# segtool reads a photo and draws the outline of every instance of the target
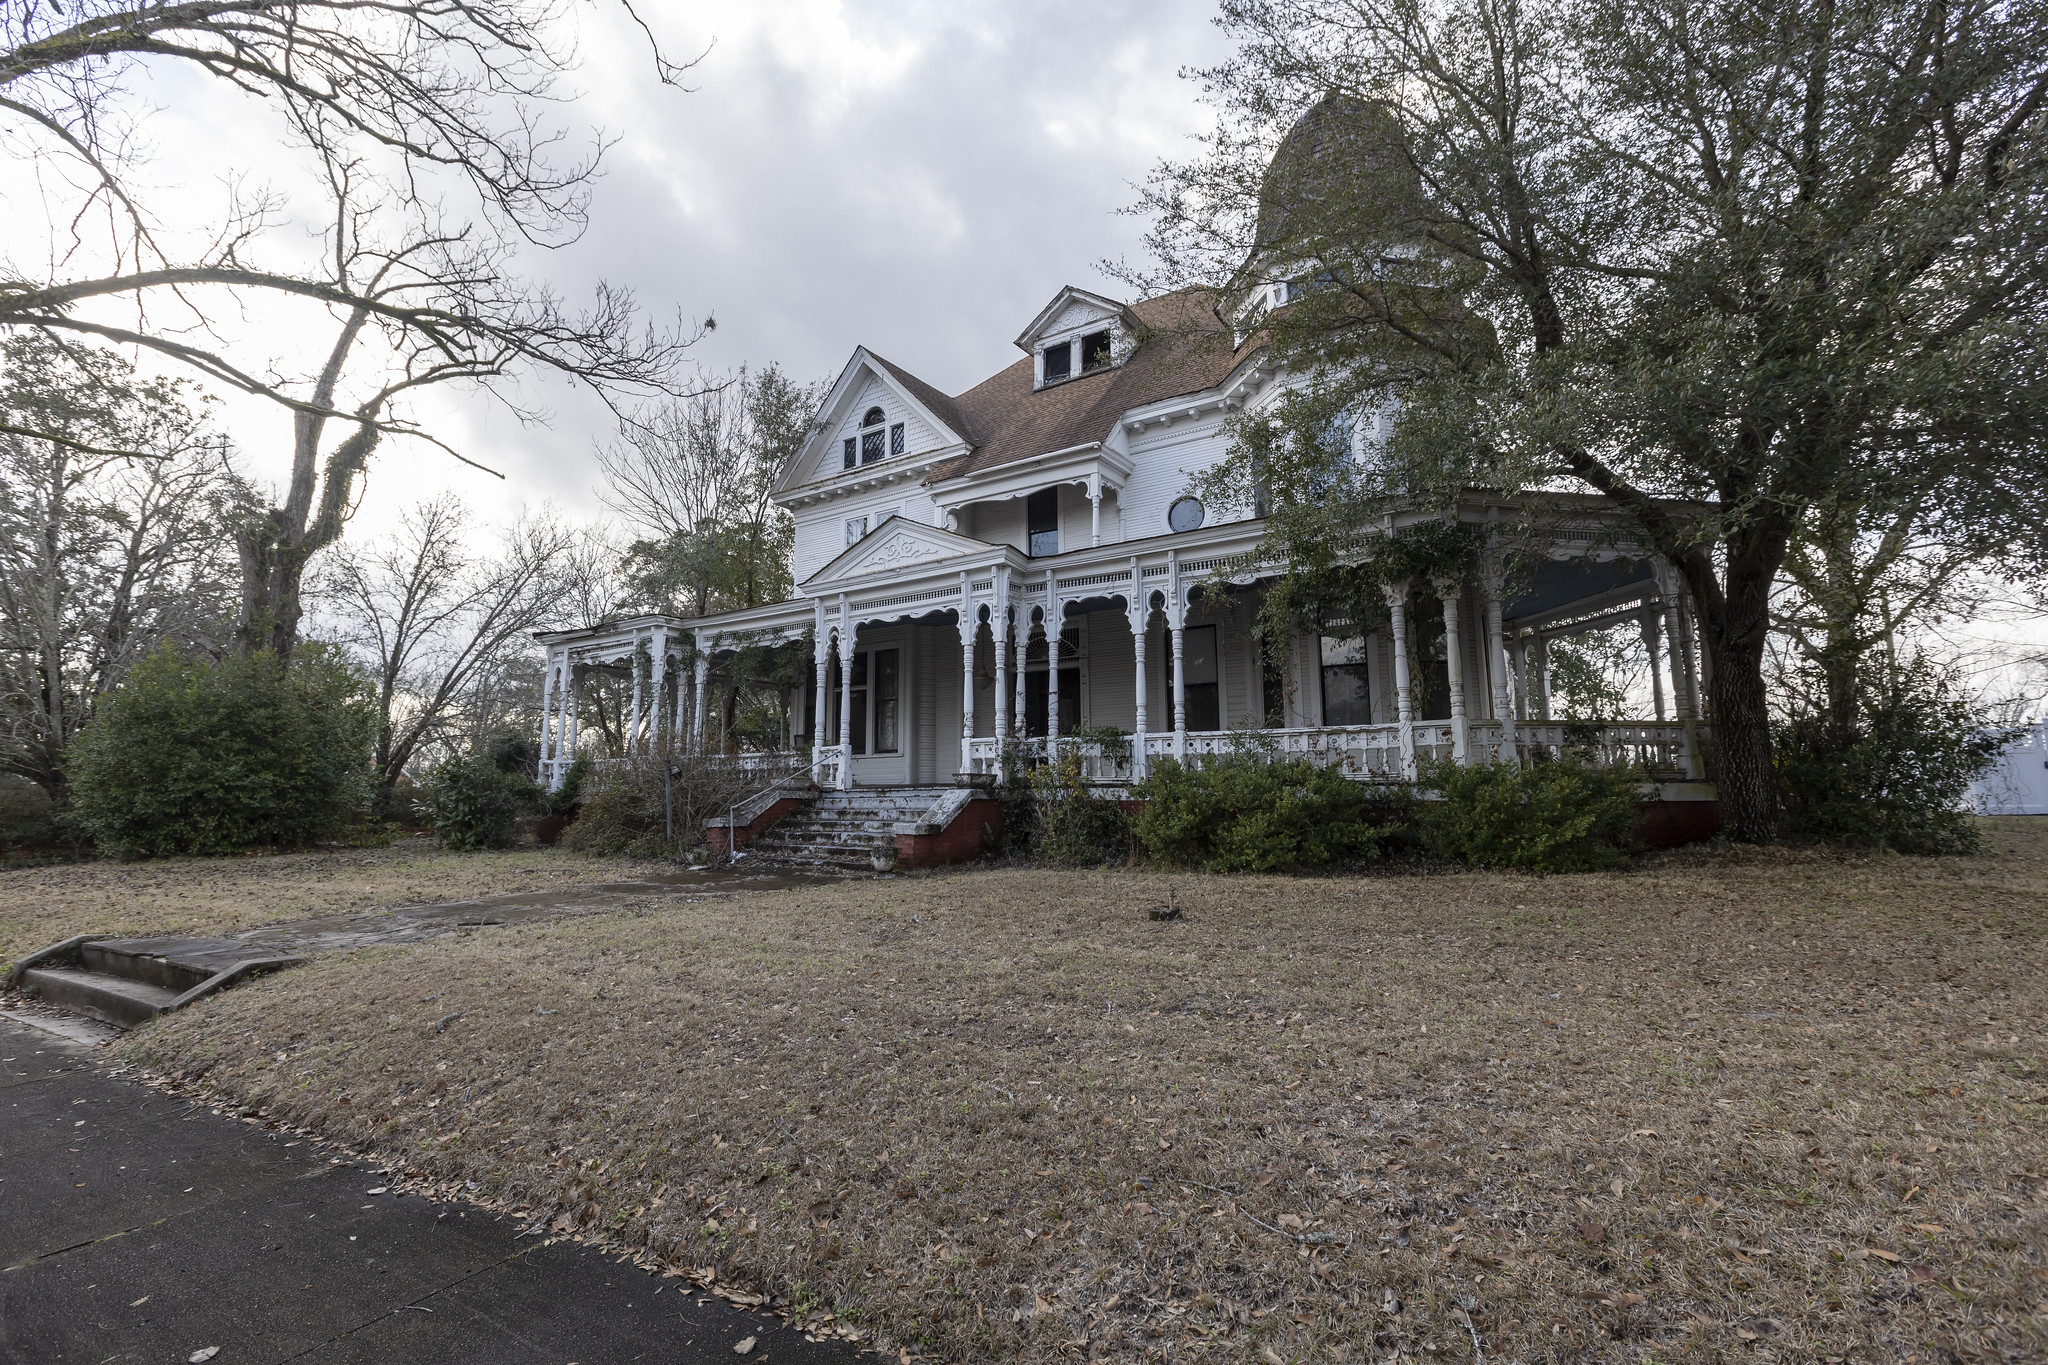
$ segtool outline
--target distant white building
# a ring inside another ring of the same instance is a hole
[[[1996,767],[1972,787],[1971,803],[1979,813],[1989,815],[2048,815],[2048,720],[2042,720],[2031,727],[2019,741],[2005,751]]]

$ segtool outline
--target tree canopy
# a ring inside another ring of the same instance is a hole
[[[1899,0],[1800,0],[1768,7],[1691,0],[1225,0],[1222,24],[1240,43],[1231,60],[1201,75],[1221,114],[1205,156],[1158,171],[1145,196],[1163,280],[1215,286],[1302,381],[1277,412],[1249,419],[1211,496],[1269,500],[1280,542],[1306,548],[1357,534],[1393,496],[1432,500],[1465,485],[1590,491],[1681,573],[1701,620],[1725,827],[1741,838],[1768,837],[1776,817],[1763,663],[1774,586],[1818,510],[1853,506],[1878,519],[1917,500],[1921,525],[2038,556],[2041,529],[2013,512],[2043,500],[2040,326],[2044,316],[2043,109],[2048,93],[2048,11],[2039,6]],[[1399,414],[1363,466],[1327,433],[1358,412]]]

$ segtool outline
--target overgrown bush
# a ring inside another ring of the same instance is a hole
[[[579,755],[570,765],[560,784],[551,791],[543,791],[537,800],[540,813],[544,815],[568,815],[575,810],[582,798],[582,792],[592,770],[588,756]]]
[[[1221,872],[1267,872],[1324,868],[1338,863],[1382,860],[1406,830],[1408,798],[1354,782],[1335,769],[1319,767],[1303,759],[1273,760],[1250,749],[1214,757],[1200,767],[1185,767],[1173,759],[1161,760],[1131,794],[1147,802],[1132,824],[1149,857],[1168,863]]]
[[[506,773],[497,767],[489,753],[474,753],[444,762],[429,773],[423,786],[420,804],[427,821],[447,849],[465,851],[508,847],[516,841],[516,818],[532,804],[536,785],[522,773]]]
[[[1130,858],[1131,823],[1119,802],[1098,796],[1084,779],[1082,757],[1074,748],[1064,748],[1057,761],[1044,764],[1030,774],[1030,790],[1035,799],[1036,827],[1032,855],[1039,861],[1057,866],[1097,866],[1126,863]]]
[[[1785,838],[1795,841],[1892,850],[1917,855],[1972,853],[1981,847],[1981,831],[1964,803],[1971,784],[1988,770],[2015,735],[1993,726],[1984,710],[1960,690],[1955,679],[1917,659],[1868,691],[1849,734],[1821,715],[1800,716],[1779,727],[1774,748]]]
[[[1419,802],[1419,821],[1425,846],[1439,856],[1476,865],[1551,873],[1588,871],[1615,865],[1632,839],[1639,819],[1642,775],[1635,767],[1570,758],[1540,758],[1525,765],[1493,764],[1462,766],[1445,760],[1424,764],[1420,785],[1435,790],[1441,799]]]
[[[730,804],[758,792],[772,781],[773,772],[742,771],[714,756],[679,754],[638,756],[590,768],[577,820],[562,833],[561,847],[585,855],[659,858],[704,845],[703,822],[726,812]],[[792,772],[801,776],[806,758],[793,754],[787,764]],[[673,773],[664,784],[664,773],[673,766]]]
[[[252,847],[293,847],[340,836],[362,808],[367,793],[373,714],[364,678],[342,655],[313,644],[300,645],[288,668],[268,654],[221,660],[182,657],[168,646],[137,663],[124,684],[106,697],[72,749],[69,772],[75,818],[103,852],[126,857],[225,853]]]
[[[58,843],[61,837],[57,810],[47,793],[39,786],[25,778],[12,774],[0,774],[0,848],[44,848]]]

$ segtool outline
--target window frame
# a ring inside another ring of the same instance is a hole
[[[1035,491],[1026,496],[1026,554],[1032,558],[1055,557],[1060,553],[1059,532],[1059,488],[1055,486]],[[1036,519],[1039,512],[1046,502],[1050,503],[1051,514],[1049,524],[1043,524]],[[1049,536],[1048,548],[1041,548],[1040,536]]]

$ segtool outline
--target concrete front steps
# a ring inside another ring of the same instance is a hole
[[[40,997],[46,1003],[128,1030],[251,975],[298,964],[302,958],[263,954],[237,940],[181,938],[122,939],[84,934],[23,957],[15,966],[9,982],[14,989]]]
[[[979,788],[907,786],[823,791],[801,801],[785,801],[764,811],[756,821],[739,824],[739,849],[750,861],[845,872],[868,872],[967,861],[982,855],[989,840],[1001,836],[1000,804]],[[713,822],[714,845],[722,845],[723,822]]]

